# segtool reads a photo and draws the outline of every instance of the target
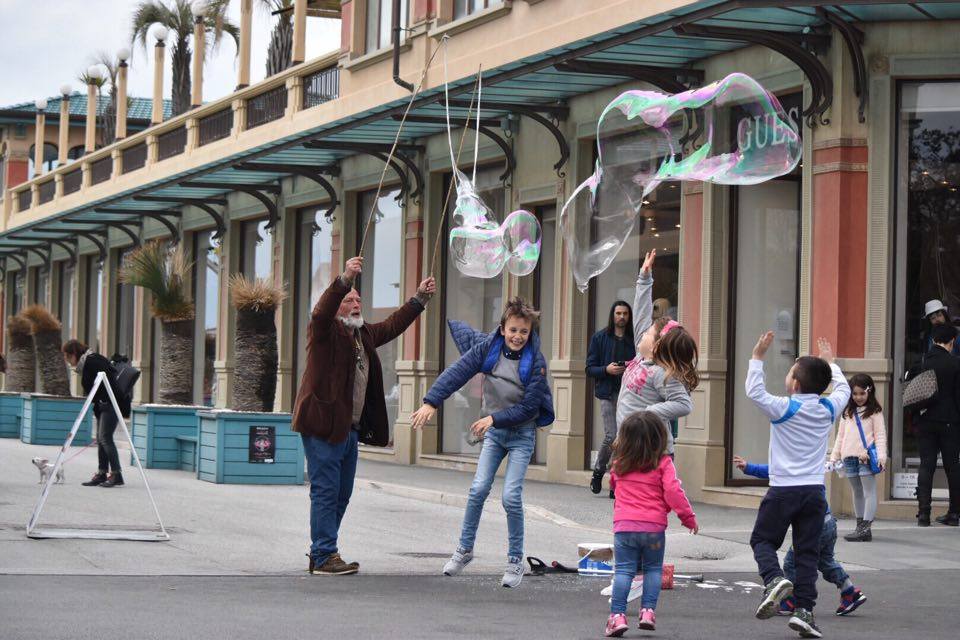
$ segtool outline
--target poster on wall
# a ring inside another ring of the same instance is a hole
[[[249,463],[266,463],[271,464],[275,462],[276,439],[274,426],[249,426]]]

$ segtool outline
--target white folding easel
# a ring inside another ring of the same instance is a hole
[[[52,471],[48,476],[39,499],[26,528],[27,536],[31,538],[58,538],[157,541],[168,541],[170,537],[164,527],[144,470],[112,389],[103,371],[97,374],[92,391],[88,395],[80,412],[58,455]],[[93,398],[101,386],[106,390],[124,433],[129,443],[135,463],[140,472],[156,518],[158,529],[133,530],[135,529],[84,528],[53,526],[37,527],[38,520],[56,476],[63,464],[65,455],[92,404]]]

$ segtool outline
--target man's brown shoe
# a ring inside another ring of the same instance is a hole
[[[338,554],[333,554],[321,565],[317,566],[311,555],[308,570],[312,575],[346,575],[358,573],[359,566],[355,564],[346,564]]]
[[[344,562],[341,555],[338,552],[333,554],[330,556],[333,557],[343,562]],[[350,563],[345,563],[347,564],[354,567],[359,570],[360,566],[358,562],[348,562]]]

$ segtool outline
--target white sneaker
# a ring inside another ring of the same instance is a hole
[[[515,588],[519,586],[522,580],[524,573],[524,567],[521,561],[514,562],[509,562],[502,578],[501,585],[506,588]]]
[[[473,552],[463,552],[456,550],[449,561],[443,566],[443,574],[447,576],[455,576],[461,573],[465,566],[473,560]]]

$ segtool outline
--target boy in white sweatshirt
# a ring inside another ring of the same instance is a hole
[[[820,357],[805,356],[798,359],[786,377],[785,384],[790,397],[777,397],[766,392],[763,373],[763,359],[774,338],[774,332],[766,332],[754,347],[746,380],[746,394],[771,421],[769,453],[769,489],[760,506],[750,541],[759,570],[766,586],[763,598],[756,612],[756,618],[766,619],[777,615],[781,601],[791,595],[795,597],[796,607],[788,626],[805,638],[822,638],[813,616],[817,593],[816,588],[820,535],[827,506],[824,494],[824,466],[827,450],[827,442],[835,420],[850,399],[850,388],[840,368],[836,365],[830,344],[821,338],[819,342]],[[777,554],[791,525],[796,563],[796,585],[785,579]],[[835,388],[828,398],[820,398],[832,382]]]

